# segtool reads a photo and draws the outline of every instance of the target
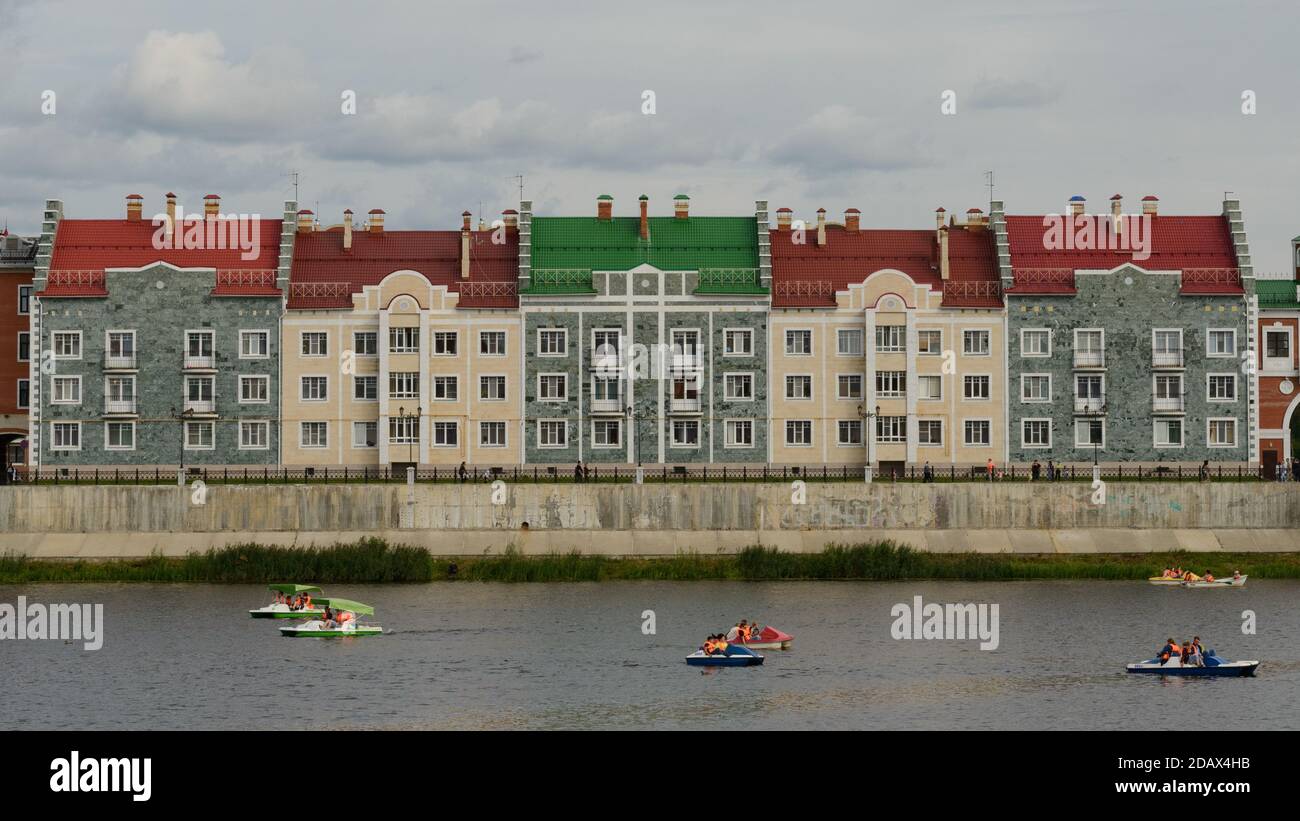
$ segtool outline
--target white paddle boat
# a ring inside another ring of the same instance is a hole
[[[383,633],[382,626],[366,624],[358,624],[357,615],[374,615],[374,607],[362,603],[346,599],[332,597],[319,599],[318,602],[326,611],[321,618],[297,625],[280,627],[282,636],[297,637],[339,638],[344,637],[378,635]]]
[[[301,594],[308,598],[311,593],[321,593],[320,587],[298,584],[269,584],[269,589],[279,594],[276,601],[263,607],[249,611],[250,617],[255,618],[286,619],[308,619],[319,618],[323,613],[323,609],[319,606],[319,599],[312,600],[311,605],[295,609],[285,602],[294,596]]]

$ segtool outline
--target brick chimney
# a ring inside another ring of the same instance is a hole
[[[848,208],[844,213],[844,225],[846,232],[858,232],[860,229],[860,210],[856,208]]]
[[[503,222],[504,226],[509,230],[514,230],[518,228],[518,211],[514,209],[507,209],[502,212]]]
[[[986,224],[986,220],[985,216],[980,208],[973,207],[967,210],[965,226],[969,229],[977,229],[981,228]]]
[[[944,225],[946,217],[946,209],[942,206],[936,209],[935,214],[936,238],[936,242],[939,242],[939,235]]]
[[[826,210],[820,207],[817,211],[817,232],[816,239],[818,247],[823,247],[826,243]]]
[[[215,219],[219,217],[220,203],[220,195],[209,194],[204,197],[204,211],[205,219]]]
[[[460,279],[465,280],[469,279],[470,266],[471,213],[465,210],[462,214],[461,244],[460,255]]]
[[[639,198],[640,211],[639,230],[639,236],[642,241],[649,241],[648,212],[648,196],[643,194]]]
[[[607,194],[601,194],[597,199],[598,212],[597,216],[598,220],[605,221],[610,221],[612,218],[613,197]]]
[[[792,224],[793,214],[792,209],[788,208],[781,208],[777,210],[777,226],[779,231],[790,231]]]
[[[674,197],[674,216],[678,219],[684,220],[689,218],[689,196],[680,194]]]
[[[948,226],[943,226],[938,229],[938,235],[941,279],[946,282],[950,277],[950,269],[948,239],[949,230]]]
[[[167,217],[165,229],[165,236],[167,242],[170,246],[174,233],[176,217],[177,197],[173,192],[166,193],[166,213]]]
[[[345,209],[343,216],[343,249],[346,251],[351,249],[352,245],[353,223],[353,211],[350,209]]]
[[[1122,215],[1122,195],[1116,194],[1110,198],[1111,210],[1112,229],[1115,234],[1122,234],[1124,229],[1124,221]]]
[[[1068,202],[1068,213],[1073,216],[1078,216],[1083,214],[1086,205],[1086,201],[1084,197],[1080,195],[1073,195]]]
[[[384,230],[385,212],[381,209],[376,208],[371,210],[368,215],[368,219],[367,230],[371,233],[382,234]]]
[[[303,209],[297,212],[297,231],[300,233],[309,233],[313,231],[314,227],[314,213],[310,210]]]
[[[1153,195],[1146,195],[1142,201],[1142,214],[1154,216],[1158,214],[1158,198]]]
[[[138,222],[142,221],[143,197],[138,194],[129,194],[126,198],[126,219],[129,221]]]

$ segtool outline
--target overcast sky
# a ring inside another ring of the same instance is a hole
[[[995,171],[995,193],[1012,213],[1060,212],[1070,194],[1084,194],[1091,212],[1106,212],[1110,195],[1120,192],[1134,211],[1142,195],[1158,194],[1164,213],[1219,213],[1225,190],[1240,196],[1257,274],[1288,274],[1289,239],[1300,232],[1300,94],[1300,12],[1293,2],[888,2],[521,2],[395,3],[373,2],[30,2],[0,0],[0,218],[20,232],[36,232],[45,198],[62,198],[68,217],[108,217],[124,212],[123,195],[139,191],[153,215],[170,189],[195,211],[206,193],[222,194],[224,211],[275,215],[293,191],[288,172],[300,172],[302,205],[337,223],[343,209],[385,208],[390,228],[453,228],[464,209],[490,217],[518,204],[517,173],[538,214],[594,214],[597,194],[612,193],[617,214],[632,215],[638,194],[649,194],[652,214],[670,215],[673,194],[689,193],[694,214],[752,213],[755,198],[811,218],[816,208],[861,208],[864,224],[876,227],[929,227],[937,205],[957,213],[989,202],[984,171]],[[356,116],[341,114],[343,91],[356,92]],[[956,115],[941,114],[944,90],[956,92]],[[1255,92],[1257,114],[1242,115],[1242,93]],[[40,111],[45,90],[55,91],[56,114]],[[656,114],[641,113],[645,90],[655,92]]]

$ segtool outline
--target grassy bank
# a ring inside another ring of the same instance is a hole
[[[254,545],[237,546],[179,558],[151,557],[137,560],[85,561],[40,561],[12,555],[0,555],[0,585],[46,582],[167,582],[262,583],[289,581],[324,583],[426,582],[440,580],[526,582],[633,580],[886,580],[919,579],[986,581],[1041,579],[1142,580],[1173,563],[1200,572],[1209,569],[1226,576],[1236,569],[1257,578],[1300,578],[1300,554],[1168,553],[1144,554],[1025,555],[921,552],[889,542],[829,547],[819,554],[797,554],[756,547],[728,556],[690,554],[659,558],[616,558],[575,554],[524,556],[510,551],[503,555],[449,558],[431,556],[421,549],[373,539],[325,548],[276,548]]]

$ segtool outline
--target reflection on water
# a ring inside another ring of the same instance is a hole
[[[262,587],[199,585],[59,585],[0,587],[0,602],[103,602],[106,640],[98,653],[51,641],[0,641],[0,728],[356,728],[508,729],[523,728],[1152,728],[1179,714],[1213,727],[1299,729],[1294,699],[1300,685],[1298,582],[1252,581],[1245,590],[1182,590],[1129,582],[901,583],[639,583],[504,585],[465,583],[332,587],[327,591],[375,604],[385,636],[331,641],[281,638],[276,623],[245,617],[266,598]],[[977,641],[893,641],[890,608],[919,594],[928,602],[999,603],[1001,647],[980,652]],[[1152,656],[1166,636],[1188,639],[1195,633],[1226,657],[1262,659],[1258,678],[1190,680],[1126,675],[1124,664]],[[741,618],[771,623],[797,636],[792,651],[769,651],[761,668],[689,668],[682,659],[706,636]],[[1258,636],[1241,635],[1242,611],[1249,608],[1258,616]],[[656,612],[657,636],[641,634],[642,610]]]

